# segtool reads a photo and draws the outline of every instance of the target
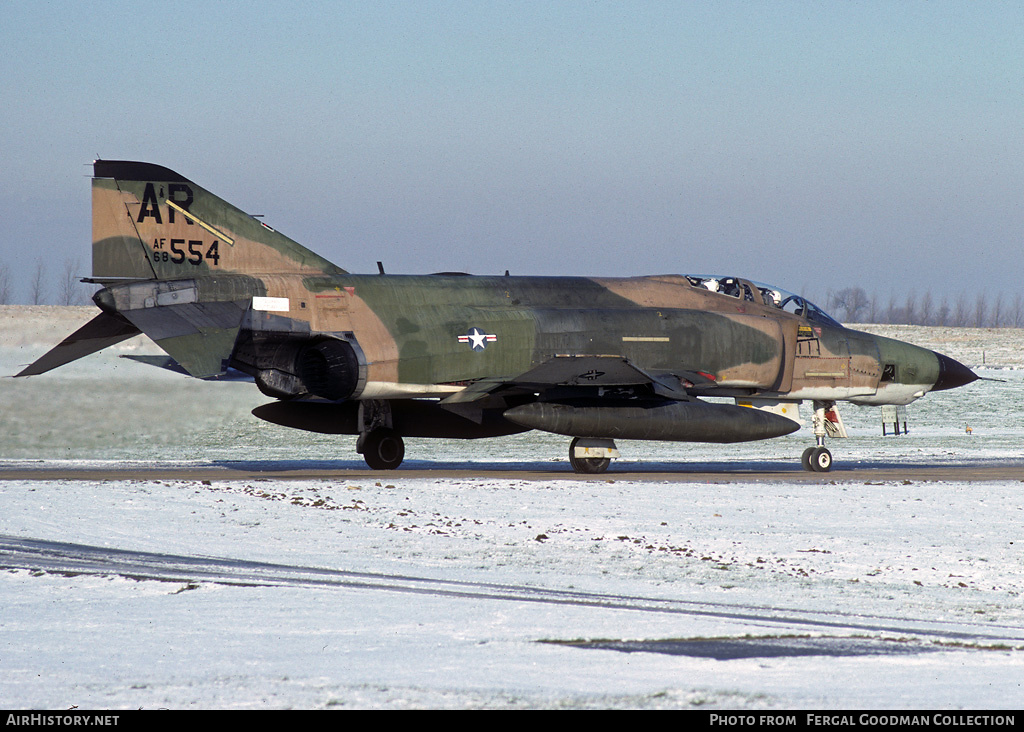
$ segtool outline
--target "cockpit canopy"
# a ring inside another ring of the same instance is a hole
[[[694,275],[686,275],[686,279],[695,287],[700,287],[710,291],[756,303],[775,307],[811,321],[841,327],[839,323],[820,308],[804,298],[780,288],[734,277]]]

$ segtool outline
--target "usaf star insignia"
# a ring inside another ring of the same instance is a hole
[[[458,343],[468,343],[473,351],[483,351],[488,343],[497,341],[497,336],[494,334],[489,334],[477,327],[472,327],[466,334],[458,336]]]

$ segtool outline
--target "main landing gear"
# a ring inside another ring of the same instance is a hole
[[[609,466],[612,458],[621,457],[612,439],[582,438],[576,437],[570,442],[569,457],[570,464],[576,473],[587,474],[599,474],[605,472]]]
[[[842,430],[842,424],[834,410],[836,403],[813,401],[814,408],[813,425],[816,446],[807,448],[802,455],[802,465],[805,470],[815,472],[829,472],[833,464],[832,454],[824,445],[825,436],[830,432],[829,425],[838,425],[838,429]]]
[[[404,458],[404,442],[399,434],[389,428],[379,428],[361,435],[357,443],[357,452],[361,452],[367,465],[374,470],[390,470],[398,468]]]
[[[391,410],[388,402],[381,400],[360,401],[359,422],[362,428],[356,445],[356,451],[363,455],[365,461],[370,468],[376,470],[390,470],[398,468],[404,458],[405,449],[403,439],[392,427]]]

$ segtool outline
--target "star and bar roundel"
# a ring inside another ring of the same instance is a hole
[[[466,334],[458,336],[458,343],[468,343],[472,350],[477,352],[485,350],[487,344],[497,341],[497,335],[487,333],[478,327],[472,327]]]

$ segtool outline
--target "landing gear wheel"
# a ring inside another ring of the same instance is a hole
[[[812,466],[811,459],[812,454],[816,448],[814,447],[807,447],[803,453],[801,458],[802,466],[805,471],[814,471],[814,467]]]
[[[816,447],[811,449],[810,460],[811,469],[816,472],[830,472],[832,465],[832,456],[829,450],[824,447]]]
[[[598,474],[605,472],[611,463],[610,458],[590,458],[576,457],[575,452],[576,446],[579,438],[574,438],[570,444],[569,453],[569,461],[575,473]]]
[[[369,467],[375,470],[386,470],[395,469],[402,463],[404,456],[404,443],[400,435],[391,429],[381,428],[367,434],[362,446],[363,456],[365,461]]]

